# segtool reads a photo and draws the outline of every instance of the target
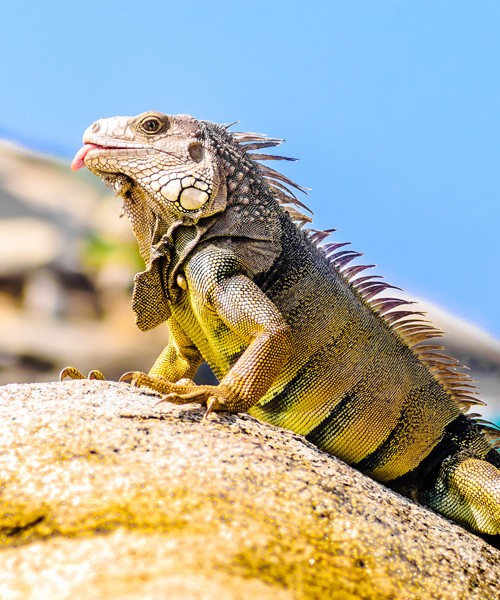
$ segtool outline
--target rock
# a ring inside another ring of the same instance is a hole
[[[247,415],[215,414],[208,423],[200,423],[203,412],[199,407],[154,406],[156,398],[122,384],[92,381],[0,386],[0,415],[3,423],[0,444],[0,599],[116,598],[125,600],[157,598],[237,600],[310,598],[367,599],[412,598],[417,599],[494,598],[500,595],[500,552],[466,530],[392,492],[304,441],[302,437],[256,421]]]

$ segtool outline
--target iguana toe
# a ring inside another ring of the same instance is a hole
[[[59,375],[59,381],[62,381],[66,378],[77,380],[83,379],[94,380],[106,380],[106,379],[102,372],[98,370],[91,370],[87,377],[80,371],[73,367],[69,366],[62,369]]]
[[[120,377],[119,382],[127,382],[134,387],[146,387],[154,391],[164,394],[169,394],[173,392],[176,385],[177,385],[159,376],[152,376],[140,371],[131,371],[125,373]],[[187,386],[182,386],[182,393],[188,390]]]
[[[101,380],[105,381],[106,379],[102,372],[98,370],[91,370],[88,375],[88,379],[91,380]]]
[[[85,379],[85,376],[80,371],[73,367],[69,366],[64,368],[60,371],[59,377],[59,381],[62,381],[66,378],[77,380],[80,379]]]

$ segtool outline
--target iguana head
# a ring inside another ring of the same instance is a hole
[[[83,138],[84,145],[77,153],[72,164],[73,171],[85,166],[124,198],[124,208],[130,219],[144,260],[149,265],[152,246],[161,238],[171,233],[177,225],[196,225],[201,219],[225,212],[225,230],[260,240],[278,237],[268,235],[265,230],[272,226],[269,210],[279,202],[298,221],[311,221],[292,207],[303,206],[287,186],[301,188],[276,171],[254,161],[285,158],[263,154],[252,154],[248,151],[279,145],[281,140],[254,133],[229,133],[226,126],[198,120],[188,115],[167,115],[154,110],[134,117],[115,117],[97,120],[85,132]]]
[[[168,116],[160,112],[150,111],[134,117],[113,117],[96,121],[85,132],[83,138],[84,145],[73,160],[72,169],[76,170],[84,166],[99,176],[118,193],[122,194],[132,187],[137,186],[149,194],[155,200],[159,212],[169,212],[173,215],[188,214],[196,218],[202,212],[206,215],[224,207],[216,206],[223,178],[206,142],[200,122],[187,115]]]
[[[144,260],[148,265],[151,255],[151,246],[176,225],[195,223],[201,218],[213,215],[224,210],[227,202],[226,186],[224,174],[200,122],[188,115],[169,116],[154,110],[132,117],[115,117],[98,120],[85,130],[83,137],[84,145],[75,156],[72,165],[73,171],[85,166],[124,198],[124,208],[131,221]]]

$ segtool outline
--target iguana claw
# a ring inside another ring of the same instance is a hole
[[[202,419],[202,422],[206,422],[216,406],[218,401],[215,397],[211,396],[208,400],[206,406],[206,411]]]
[[[139,372],[134,371],[130,371],[125,373],[119,378],[118,382],[122,383],[123,382],[130,382],[132,383],[134,378]]]

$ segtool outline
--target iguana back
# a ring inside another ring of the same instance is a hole
[[[479,403],[469,378],[428,339],[440,334],[399,299],[379,296],[389,285],[365,273],[366,266],[349,264],[359,254],[342,248],[343,244],[323,242],[329,233],[305,228],[309,220],[291,188],[301,188],[277,172],[255,161],[282,158],[252,152],[281,142],[258,134],[232,134],[227,128],[184,115],[170,116],[152,112],[134,117],[116,117],[95,122],[84,135],[85,147],[75,156],[74,169],[84,164],[122,195],[147,269],[136,277],[133,304],[139,327],[145,330],[167,320],[171,338],[148,375],[135,373],[134,382],[166,393],[165,400],[181,403],[202,401],[210,410],[246,411],[259,418],[300,433],[317,446],[462,523],[484,533],[500,534],[500,456],[491,441],[499,432],[485,422],[463,415],[471,404]],[[195,386],[190,380],[201,361],[206,359],[220,380],[219,386]],[[69,376],[81,375],[69,368]]]

